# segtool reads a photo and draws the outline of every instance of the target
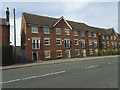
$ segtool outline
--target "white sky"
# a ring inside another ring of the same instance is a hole
[[[73,0],[68,0],[65,2],[49,2],[52,0],[45,2],[36,2],[32,0],[30,0],[34,2],[5,2],[8,0],[4,0],[4,2],[2,2],[2,15],[0,17],[5,17],[6,15],[6,7],[9,7],[10,11],[10,21],[11,27],[10,39],[12,46],[14,43],[13,39],[14,41],[13,17],[13,8],[17,9],[16,10],[16,20],[17,40],[17,44],[19,47],[21,39],[20,38],[21,22],[22,12],[25,12],[40,15],[44,16],[57,17],[64,16],[66,20],[71,20],[88,24],[88,25],[103,28],[114,28],[117,33],[118,31],[118,0],[114,0],[115,1],[114,3],[113,0],[109,0],[113,2],[109,2],[106,0],[106,2],[102,2],[99,0],[100,2],[87,2],[90,1],[96,1],[94,0],[86,0],[86,2],[80,2],[77,0],[77,2],[73,2]],[[40,0],[38,1],[42,1],[44,0]]]

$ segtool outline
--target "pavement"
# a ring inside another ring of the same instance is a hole
[[[34,66],[47,65],[53,64],[66,63],[80,61],[91,60],[95,60],[105,58],[114,57],[118,57],[118,55],[113,55],[109,56],[99,56],[91,57],[81,58],[77,58],[63,59],[54,60],[44,61],[37,61],[32,63],[24,64],[25,63],[21,64],[16,64],[8,66],[1,66],[0,69],[1,70],[14,69],[19,68],[30,67]]]
[[[2,73],[2,82],[0,82],[1,85],[2,83],[2,88],[111,88],[114,90],[113,88],[118,88],[118,57],[116,56],[107,56],[103,57],[98,57],[84,58],[84,60],[80,58],[70,59],[64,59],[61,61],[67,61],[67,63],[52,64],[48,64],[49,60],[45,62],[49,65],[42,65],[40,64],[36,66],[30,67],[25,68],[27,67],[13,69],[3,70]],[[54,59],[53,61],[49,61],[51,62],[55,62]],[[41,62],[35,62],[38,63],[43,63]]]

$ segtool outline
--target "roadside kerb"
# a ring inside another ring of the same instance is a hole
[[[118,55],[113,55],[115,56],[103,56],[93,57],[79,58],[63,59],[55,60],[45,61],[41,61],[28,64],[24,64],[20,65],[19,64],[8,66],[6,66],[0,67],[0,70],[15,69],[17,68],[30,67],[34,66],[47,65],[53,64],[66,63],[71,62],[82,61],[89,60],[93,60],[97,59],[95,60],[103,58],[107,58],[112,57],[110,58],[114,57],[118,57]]]

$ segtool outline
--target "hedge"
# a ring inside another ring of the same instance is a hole
[[[2,48],[2,65],[8,65],[12,64],[13,58],[13,47],[9,45],[3,45]]]
[[[120,51],[118,50],[106,49],[108,50],[101,50],[97,53],[94,53],[94,56],[99,56],[112,55],[120,55]]]

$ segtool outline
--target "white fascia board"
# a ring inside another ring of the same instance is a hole
[[[71,30],[72,30],[72,28],[68,23],[64,17],[63,16],[52,26],[54,27],[63,19],[67,25],[68,25]]]

